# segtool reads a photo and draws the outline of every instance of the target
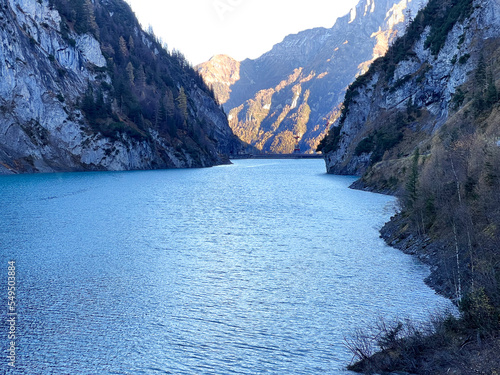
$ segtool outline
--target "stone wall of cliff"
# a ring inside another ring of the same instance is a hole
[[[460,87],[471,80],[471,76],[477,67],[487,42],[500,37],[500,4],[494,0],[465,1],[467,14],[457,15],[454,23],[446,21],[451,8],[432,9],[419,13],[412,25],[412,33],[400,38],[389,51],[387,56],[376,61],[368,73],[358,79],[348,90],[342,116],[333,126],[329,136],[322,142],[328,172],[338,174],[369,175],[376,176],[372,183],[379,186],[388,184],[387,180],[381,184],[376,179],[388,178],[392,175],[395,183],[416,147],[425,152],[430,150],[431,137],[436,134],[457,110],[461,93]],[[428,25],[431,12],[435,13],[435,25]],[[435,30],[438,26],[446,23],[449,30]]]
[[[130,112],[125,112],[115,100],[117,84],[110,68],[110,56],[114,51],[91,32],[81,33],[76,32],[71,21],[62,16],[55,5],[45,0],[2,0],[0,7],[0,173],[44,172],[82,170],[120,170],[204,166],[209,166],[223,162],[231,152],[236,151],[239,145],[228,125],[226,117],[205,88],[181,70],[170,77],[173,93],[178,96],[178,88],[182,87],[187,96],[187,108],[186,129],[178,127],[168,134],[142,114],[140,127]],[[131,18],[130,27],[135,30],[135,38],[141,41],[160,65],[162,60],[172,59],[151,36],[141,30],[135,18]],[[117,16],[114,7],[121,7],[129,18],[133,16],[128,6],[120,1],[104,1],[93,2],[94,10],[107,15],[109,24],[99,26],[108,28]],[[109,109],[107,118],[90,118],[82,103],[90,92],[99,101],[99,96]],[[136,90],[135,95],[140,98],[140,91]],[[194,128],[199,134],[193,135]],[[135,67],[136,76],[139,69]]]

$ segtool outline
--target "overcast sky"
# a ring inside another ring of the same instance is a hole
[[[194,65],[203,62],[217,54],[226,54],[238,60],[257,57],[271,49],[273,45],[282,41],[286,35],[315,27],[332,27],[336,19],[346,14],[360,0],[196,0],[127,0],[145,30],[151,24],[156,35],[160,37],[167,43],[170,50],[174,48],[180,50]]]

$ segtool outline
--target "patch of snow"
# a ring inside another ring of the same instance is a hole
[[[365,11],[364,16],[365,16],[369,13],[367,12],[373,13],[375,9],[375,1],[373,0],[367,0],[367,2],[365,6]]]

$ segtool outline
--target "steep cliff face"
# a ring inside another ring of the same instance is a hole
[[[409,157],[418,146],[423,153],[431,152],[433,138],[443,126],[451,121],[456,121],[456,114],[468,101],[463,90],[465,83],[474,86],[474,73],[482,60],[487,59],[487,65],[496,65],[489,57],[500,36],[500,4],[495,0],[430,2],[428,6],[417,15],[406,35],[399,39],[384,57],[374,63],[368,73],[356,80],[346,94],[342,116],[333,124],[332,129],[322,144],[329,173],[363,175],[366,182],[371,179],[371,185],[390,189],[397,188],[397,182],[404,177],[405,166],[408,167]],[[480,89],[469,89],[470,95]]]
[[[423,3],[415,0],[362,0],[349,14],[339,19],[331,29],[319,28],[304,31],[287,37],[270,51],[255,60],[246,60],[237,65],[232,59],[215,57],[213,61],[200,65],[198,69],[209,84],[213,86],[229,117],[230,126],[241,139],[265,152],[292,153],[298,136],[300,149],[304,152],[315,152],[316,147],[339,114],[339,107],[344,97],[345,90],[358,74],[363,73],[374,59],[384,55],[390,43],[405,26],[405,17],[415,13]]]
[[[431,273],[427,282],[439,292],[453,299],[459,307],[460,317],[443,320],[441,328],[433,321],[435,331],[422,341],[419,333],[382,352],[369,359],[362,358],[360,364],[351,368],[357,371],[381,372],[402,371],[410,373],[494,373],[500,366],[497,353],[500,328],[500,121],[500,2],[496,0],[430,0],[425,9],[417,15],[404,36],[396,41],[384,58],[375,61],[366,75],[359,77],[346,92],[342,114],[320,146],[324,151],[328,172],[362,175],[355,187],[398,194],[400,211],[381,232],[389,244],[418,257],[431,266]],[[477,337],[464,343],[463,337]]]
[[[77,19],[82,15],[71,9],[63,9],[64,1],[4,0],[0,6],[0,173],[42,172],[80,170],[120,170],[199,166],[208,166],[223,162],[225,156],[239,147],[223,113],[210,95],[209,91],[181,60],[163,50],[154,38],[141,30],[128,5],[119,0],[81,1],[84,20]],[[122,35],[116,35],[117,45],[127,37],[127,44],[119,61],[118,52],[108,41],[115,37],[112,33],[125,18],[127,25],[120,25]],[[129,82],[119,82],[120,63],[128,66]],[[152,69],[163,70],[165,85],[156,84]],[[140,52],[144,62],[138,65],[134,56]],[[167,105],[172,105],[170,118],[165,114]],[[137,105],[134,112],[127,105],[133,102]],[[149,94],[156,89],[160,94]],[[172,99],[167,103],[167,93]],[[175,116],[182,118],[175,122]],[[149,106],[146,112],[146,99]]]

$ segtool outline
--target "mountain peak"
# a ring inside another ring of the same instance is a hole
[[[214,63],[237,62],[237,60],[236,60],[230,56],[225,54],[216,54],[209,59],[210,62]]]
[[[242,64],[228,55],[220,54],[214,56],[207,62],[197,65],[195,68],[202,76],[206,84],[208,84],[213,90],[220,104],[226,103],[229,98],[230,88],[232,85],[240,79],[240,65]]]
[[[318,143],[338,114],[346,88],[359,74],[363,73],[375,58],[385,54],[389,45],[404,26],[404,10],[408,5],[413,9],[417,7],[417,0],[361,0],[350,13],[338,19],[331,28],[318,27],[288,35],[270,50],[255,60],[245,60],[238,65],[226,57],[217,57],[199,66],[198,70],[208,84],[212,86],[228,113],[231,127],[240,138],[266,152],[289,153],[295,149],[297,136],[303,152],[314,152]]]

